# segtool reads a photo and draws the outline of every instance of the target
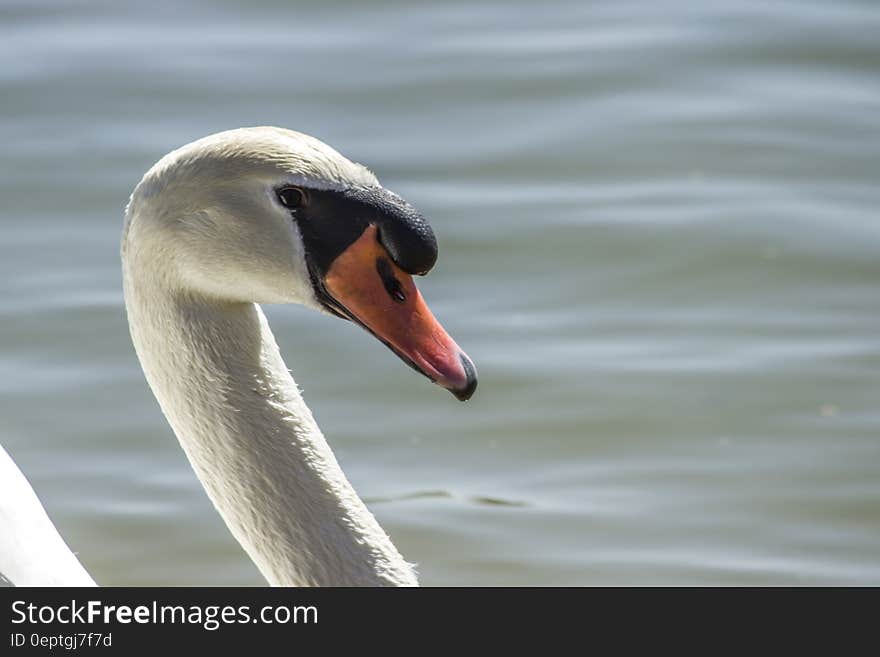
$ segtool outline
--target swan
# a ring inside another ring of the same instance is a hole
[[[221,132],[187,144],[161,158],[135,187],[126,209],[121,248],[124,297],[132,341],[146,379],[201,484],[226,525],[271,586],[417,586],[415,567],[404,559],[349,483],[289,372],[259,303],[296,303],[354,322],[370,332],[415,370],[465,401],[475,392],[476,367],[432,315],[411,277],[429,272],[438,256],[433,229],[409,203],[382,186],[371,171],[309,135],[275,127],[252,127]],[[15,585],[93,585],[92,579],[58,533],[29,484],[7,453],[0,447],[0,576]]]

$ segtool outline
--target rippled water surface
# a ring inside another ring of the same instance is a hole
[[[290,306],[266,309],[285,357],[350,478],[408,559],[419,563],[423,584],[880,584],[880,5],[873,2],[531,2],[228,3],[7,2],[0,11],[0,439],[29,477],[66,539],[101,584],[259,584],[262,580],[213,511],[145,383],[129,339],[122,298],[118,248],[123,206],[142,173],[166,151],[205,134],[241,125],[276,124],[314,134],[370,168],[430,217],[440,241],[440,263],[421,285],[435,312],[477,363],[482,378],[475,399],[464,405],[414,375],[377,342],[351,325]]]

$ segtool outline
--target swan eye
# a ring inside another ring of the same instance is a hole
[[[287,208],[292,209],[302,207],[306,202],[306,196],[304,190],[297,187],[285,187],[277,191],[277,195],[281,204]]]

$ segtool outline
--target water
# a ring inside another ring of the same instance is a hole
[[[262,580],[213,511],[146,386],[127,334],[118,257],[122,209],[139,176],[166,151],[205,134],[240,125],[275,124],[312,133],[369,167],[430,217],[442,245],[439,264],[421,286],[435,312],[478,364],[481,388],[467,405],[421,380],[356,327],[294,307],[267,309],[285,357],[353,483],[427,584],[880,584],[880,57],[880,6],[873,2],[447,2],[417,7],[410,3],[226,3],[6,2],[0,5],[0,439],[29,477],[61,531],[99,582],[107,584],[259,584]]]

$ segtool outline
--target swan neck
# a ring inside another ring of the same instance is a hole
[[[149,383],[202,485],[229,529],[272,585],[416,585],[415,575],[348,482],[285,365],[262,310],[256,304],[224,302],[169,292],[137,278],[126,268],[125,291],[129,322],[134,344]]]

